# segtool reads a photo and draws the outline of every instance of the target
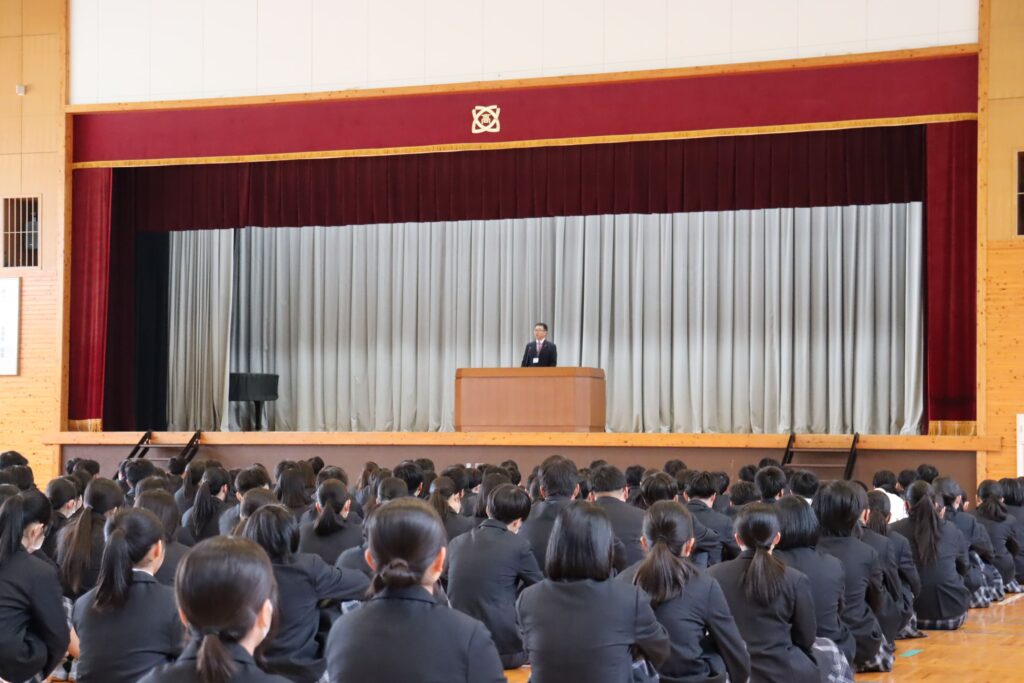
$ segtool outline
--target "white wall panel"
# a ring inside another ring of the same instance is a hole
[[[690,66],[840,54],[976,42],[978,0],[520,0],[511,3],[494,0],[70,0],[71,102],[80,103],[200,98],[335,90]]]

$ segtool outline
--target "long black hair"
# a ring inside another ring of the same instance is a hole
[[[919,566],[930,566],[938,560],[938,545],[940,537],[940,527],[941,521],[936,509],[938,502],[931,485],[925,479],[919,479],[909,486],[906,492],[906,499],[909,505],[908,516],[913,523],[913,531],[911,543],[915,559]]]
[[[418,498],[405,497],[390,502],[377,508],[367,520],[366,527],[367,546],[376,566],[371,585],[371,593],[377,593],[387,588],[398,588],[421,585],[424,575],[446,544],[447,536],[441,519],[432,507]]]
[[[770,605],[783,589],[786,566],[770,552],[776,537],[780,532],[779,521],[772,505],[763,503],[751,503],[744,506],[737,515],[735,523],[736,532],[745,548],[753,550],[754,554],[750,563],[741,576],[741,581],[747,598],[762,605]]]
[[[848,481],[836,480],[819,489],[812,501],[812,506],[818,518],[823,536],[832,537],[847,537],[852,536],[862,512],[867,505],[867,494],[859,487]]]
[[[97,477],[88,484],[84,496],[84,509],[70,524],[63,529],[58,539],[58,560],[61,583],[67,591],[76,594],[81,592],[86,571],[91,570],[94,529],[101,529],[107,513],[123,505],[124,501],[124,492],[117,483],[109,479]]]
[[[938,499],[947,510],[946,515],[949,516],[951,511],[956,512],[955,504],[958,497],[962,497],[962,490],[955,480],[950,477],[936,477],[932,483],[933,491]]]
[[[561,510],[555,520],[547,547],[545,561],[545,572],[549,579],[556,581],[563,580],[569,581],[590,579],[601,581],[608,579],[612,573],[614,534],[608,516],[600,506],[592,502],[575,501]]]
[[[816,547],[820,534],[820,526],[813,510],[803,497],[798,495],[788,495],[780,499],[773,505],[778,519],[781,538],[777,547],[780,551],[795,548]]]
[[[182,492],[186,501],[190,504],[194,501],[200,485],[208,465],[208,461],[192,460],[186,467],[183,476]],[[215,464],[211,460],[209,464]]]
[[[306,475],[296,467],[281,471],[274,492],[276,497],[281,504],[289,508],[298,508],[309,505],[310,501],[306,491]]]
[[[180,527],[181,515],[173,496],[167,491],[160,489],[144,491],[135,498],[135,508],[151,511],[160,520],[163,530],[165,543],[170,543],[176,540],[176,534]]]
[[[50,501],[38,491],[31,490],[16,494],[6,499],[0,507],[0,567],[4,566],[21,548],[25,529],[36,522],[45,526],[49,523],[52,513]]]
[[[449,516],[456,514],[449,503],[449,499],[458,493],[459,490],[454,480],[447,476],[442,475],[431,482],[428,502],[438,513],[443,521],[447,520]]]
[[[645,515],[642,534],[650,550],[637,569],[634,578],[634,583],[648,595],[655,606],[681,595],[687,582],[696,570],[687,557],[683,556],[684,549],[694,537],[692,517],[685,507],[674,501],[660,501],[649,507]]]
[[[237,665],[224,643],[237,643],[248,635],[266,601],[276,602],[277,589],[272,568],[266,553],[252,541],[241,538],[220,536],[198,543],[183,559],[176,570],[175,589],[178,605],[190,629],[202,636],[197,655],[197,670],[201,683],[226,683],[237,671]]]
[[[230,474],[220,466],[208,466],[204,473],[192,507],[191,530],[197,539],[202,535],[204,527],[217,512],[220,507],[216,496],[226,487],[230,486]]]
[[[868,517],[865,526],[869,529],[883,536],[888,536],[889,531],[888,525],[891,514],[891,502],[889,497],[884,490],[873,490],[868,492]]]
[[[480,485],[478,494],[476,498],[473,513],[474,517],[479,518],[487,518],[486,508],[487,502],[492,492],[499,486],[506,483],[511,483],[511,479],[507,474],[499,472],[492,472],[485,474]]]
[[[320,510],[313,527],[314,533],[319,536],[327,536],[345,528],[348,523],[346,518],[341,515],[345,505],[349,500],[346,486],[338,479],[327,479],[320,484],[316,492],[316,497]]]
[[[986,519],[997,522],[1005,521],[1009,515],[1003,499],[1004,491],[1000,483],[990,478],[981,482],[978,489],[978,497],[980,502],[977,508],[978,515]]]
[[[133,568],[142,562],[155,545],[164,539],[164,528],[154,513],[142,508],[128,508],[120,510],[106,522],[105,531],[106,543],[102,558],[93,607],[97,611],[115,610],[125,605],[133,578]]]
[[[998,481],[1003,489],[1004,504],[1014,506],[1024,506],[1024,488],[1019,479],[1011,478],[1004,478]]]
[[[246,520],[241,535],[255,542],[265,550],[273,563],[279,564],[288,562],[297,551],[300,537],[298,525],[294,515],[283,506],[274,504],[260,507]]]

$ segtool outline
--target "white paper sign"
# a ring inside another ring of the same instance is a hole
[[[20,287],[20,278],[0,278],[0,375],[18,375],[18,362]]]

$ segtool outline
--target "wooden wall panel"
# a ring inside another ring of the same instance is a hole
[[[65,61],[64,3],[59,0],[0,0],[0,196],[39,196],[41,200],[41,247],[39,268],[0,269],[0,277],[21,277],[21,320],[18,376],[0,378],[0,450],[15,449],[29,457],[38,480],[44,482],[58,473],[58,450],[43,443],[45,435],[56,428],[62,428],[62,347],[64,311],[65,182],[66,148],[63,108]],[[21,97],[14,94],[14,84],[26,84],[27,94]]]

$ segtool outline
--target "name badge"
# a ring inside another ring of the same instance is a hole
[[[534,357],[533,359],[533,363],[536,364],[540,363],[539,362],[539,357]]]

